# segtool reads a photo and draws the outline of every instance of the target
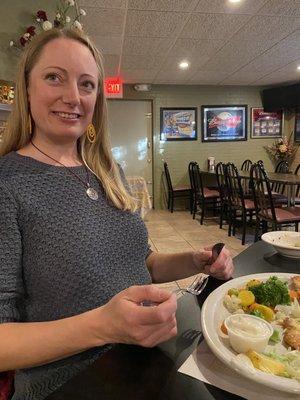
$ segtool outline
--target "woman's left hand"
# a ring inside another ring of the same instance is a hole
[[[234,268],[233,262],[229,251],[224,247],[216,260],[212,263],[212,254],[211,247],[207,247],[202,251],[195,251],[193,258],[194,263],[200,273],[202,269],[202,271],[207,274],[221,280],[227,280],[232,277],[232,275]]]

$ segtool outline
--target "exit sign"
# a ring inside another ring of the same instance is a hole
[[[105,79],[105,94],[107,98],[123,98],[123,83],[120,77],[109,77]]]

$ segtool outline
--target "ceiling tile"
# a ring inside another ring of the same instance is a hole
[[[295,18],[263,16],[255,16],[236,34],[234,38],[238,40],[245,40],[262,41],[266,38],[274,41],[274,43],[282,39],[291,33],[300,28],[300,18]]]
[[[218,40],[192,39],[182,38],[184,39],[179,38],[171,48],[170,54],[174,56],[176,54],[182,58],[186,58],[193,57],[200,59],[203,57],[213,56],[219,48],[220,49],[224,44],[224,40]]]
[[[153,55],[157,54],[166,53],[170,46],[173,41],[172,39],[166,38],[139,37],[125,37],[123,47],[123,54],[136,55],[142,55],[153,54]]]
[[[90,7],[105,8],[109,9],[114,8],[125,8],[126,2],[126,0],[78,0],[78,4],[82,7]]]
[[[146,70],[157,69],[161,63],[161,58],[158,56],[156,57],[152,55],[123,55],[122,60],[121,66],[122,70],[135,69],[142,69]]]
[[[142,0],[128,0],[128,9],[143,10],[169,11],[179,11],[188,12],[194,10],[196,4],[197,4],[198,0]]]
[[[273,15],[290,16],[294,17],[299,16],[300,18],[300,1],[298,0],[272,0],[268,2],[267,2],[264,7],[263,6],[261,10],[259,10],[258,14],[263,15]]]
[[[236,14],[234,13],[241,14],[255,14],[264,4],[268,2],[268,0],[254,0],[237,3],[229,3],[228,1],[220,0],[200,0],[195,10],[196,12],[209,13],[225,13]]]
[[[119,61],[119,57],[115,55],[111,55],[107,54],[103,56],[104,66],[105,76],[114,76],[118,74]]]
[[[249,41],[238,41],[234,40],[229,42],[219,51],[205,64],[203,69],[215,71],[221,71],[223,70],[231,73],[235,71],[239,68],[248,63],[264,51],[266,47],[269,47],[266,42],[261,43],[257,42]]]
[[[210,57],[208,56],[190,56],[185,58],[180,55],[182,54],[173,53],[173,52],[169,55],[168,55],[161,65],[161,70],[166,72],[167,73],[170,71],[177,71],[182,72],[186,74],[190,73],[190,70],[194,72],[199,69],[202,65],[206,64]],[[180,69],[179,64],[183,61],[188,61],[190,65],[188,69],[184,70]]]
[[[158,80],[165,80],[163,79],[170,80],[177,79],[182,82],[182,81],[186,81],[188,80],[194,75],[195,71],[196,70],[180,70],[177,68],[178,69],[168,70],[161,70],[155,77],[155,82]]]
[[[254,82],[257,84],[272,84],[279,83],[298,82],[299,84],[300,78],[300,71],[296,69],[299,64],[300,66],[300,56],[298,59],[269,74],[264,76],[260,79]]]
[[[97,47],[102,53],[103,54],[112,54],[119,55],[121,54],[122,42],[122,37],[120,36],[97,36],[91,35],[92,40],[93,40]]]
[[[215,71],[203,70],[199,70],[192,76],[188,83],[191,84],[217,84],[223,80],[229,75],[226,71]]]
[[[207,39],[217,39],[224,40],[228,39],[244,25],[251,17],[247,15],[216,14],[205,14],[195,13],[192,14],[180,35],[180,37],[184,38]]]
[[[121,76],[125,83],[152,83],[154,77],[156,73],[155,70],[132,69],[131,69],[129,70],[123,70],[121,74]]]
[[[125,15],[125,10],[119,9],[112,9],[110,10],[106,9],[90,8],[86,8],[87,14],[84,21],[84,25],[87,32],[92,35],[99,36],[106,36],[111,35],[115,36],[122,35],[123,31],[123,27]]]
[[[139,11],[133,10],[129,10],[127,14],[126,26],[125,35],[128,36],[155,37],[170,37],[180,31],[187,18],[187,14],[173,12]]]
[[[261,78],[264,75],[260,72],[256,71],[246,71],[242,69],[242,70],[239,71],[230,76],[227,76],[221,83],[226,85],[230,84],[237,85],[246,85],[251,83]]]

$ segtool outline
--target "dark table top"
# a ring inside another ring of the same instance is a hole
[[[47,398],[49,400],[118,400],[122,399],[129,400],[193,400],[197,399],[206,400],[227,400],[242,399],[239,397],[180,373],[177,370],[197,346],[201,331],[200,314],[201,307],[208,294],[223,282],[210,278],[209,282],[201,296],[196,297],[187,293],[179,299],[177,315],[178,327],[178,335],[174,338],[156,348],[148,349],[136,346],[118,345],[104,355],[84,371],[80,373]],[[298,273],[300,269],[300,260],[287,259],[280,256],[274,251],[272,246],[262,242],[257,242],[246,249],[234,259],[235,269],[234,277],[263,272],[283,272]],[[188,341],[183,334],[188,331],[193,333]]]

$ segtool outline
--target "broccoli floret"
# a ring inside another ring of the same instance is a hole
[[[249,288],[249,289],[254,295],[257,303],[265,305],[269,307],[274,307],[279,304],[283,304],[287,305],[291,304],[288,289],[287,282],[282,281],[275,276],[271,276],[266,282]]]
[[[250,312],[250,315],[253,315],[260,318],[265,319],[263,314],[258,310],[254,310]]]

